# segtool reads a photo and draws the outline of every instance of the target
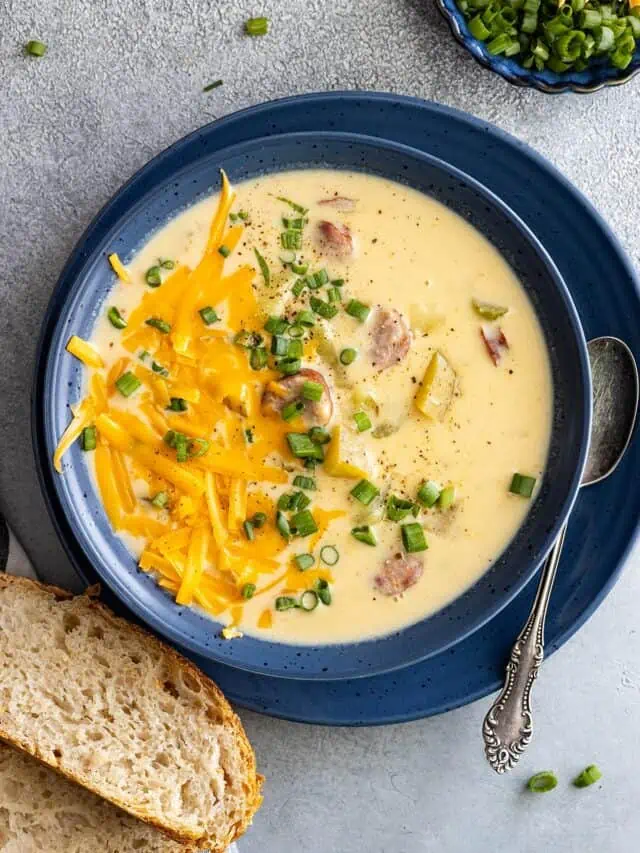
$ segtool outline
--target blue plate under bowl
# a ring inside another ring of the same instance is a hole
[[[288,134],[246,141],[210,154],[194,137],[190,145],[179,143],[146,166],[110,202],[86,231],[58,282],[44,322],[34,400],[35,428],[44,485],[61,538],[80,571],[87,562],[131,610],[159,633],[200,656],[254,672],[291,678],[342,679],[386,672],[429,657],[460,641],[493,617],[523,588],[548,550],[575,498],[586,453],[590,424],[590,382],[584,337],[571,298],[555,266],[527,226],[489,190],[467,175],[439,159],[403,145],[374,138],[341,133],[319,132]],[[84,368],[64,350],[71,333],[87,339],[115,281],[105,256],[116,250],[126,264],[155,230],[217,186],[220,167],[237,183],[258,174],[319,165],[365,171],[399,181],[431,195],[473,224],[507,259],[525,287],[538,315],[548,347],[554,383],[554,413],[549,458],[540,491],[523,526],[493,567],[469,590],[438,613],[403,630],[383,637],[353,644],[298,646],[245,637],[241,642],[227,642],[219,638],[220,626],[194,609],[178,606],[136,563],[109,525],[78,444],[66,454],[62,477],[53,472],[52,453],[70,418],[69,406],[82,398]]]
[[[547,69],[540,71],[533,69],[525,69],[516,59],[490,53],[485,42],[478,40],[470,33],[467,20],[457,4],[456,0],[436,0],[437,7],[447,22],[455,38],[482,65],[497,73],[510,83],[521,86],[533,87],[547,94],[557,94],[571,91],[577,93],[593,93],[605,87],[623,84],[632,78],[640,69],[640,49],[637,49],[631,62],[625,70],[614,67],[606,58],[593,60],[584,71],[568,71],[560,74]]]

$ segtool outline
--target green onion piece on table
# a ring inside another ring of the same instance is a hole
[[[363,432],[371,429],[372,425],[371,420],[365,412],[356,412],[353,416],[358,432]]]
[[[369,481],[365,479],[363,479],[356,484],[350,492],[351,495],[357,500],[364,505],[367,506],[379,495],[379,489]]]
[[[351,533],[354,538],[359,541],[370,546],[375,546],[377,542],[374,531],[369,525],[363,525],[352,528]]]
[[[114,383],[119,392],[124,396],[128,397],[136,391],[141,386],[141,382],[131,371],[127,371],[118,378]]]
[[[417,494],[417,499],[420,504],[428,508],[433,507],[440,495],[441,490],[438,484],[432,481],[426,481],[419,487]]]
[[[266,17],[261,16],[261,17],[250,18],[245,23],[245,32],[247,35],[252,37],[263,36],[267,34],[269,30],[269,19]]]
[[[351,364],[356,360],[357,356],[357,351],[352,348],[344,348],[340,353],[339,358],[341,365],[347,366]]]
[[[321,548],[320,554],[320,558],[327,566],[332,566],[336,565],[339,561],[339,553],[336,547],[331,545],[326,545]]]
[[[531,498],[536,482],[536,478],[518,473],[515,473],[512,478],[509,490],[512,493],[527,498]]]
[[[554,773],[550,771],[543,771],[531,776],[527,783],[527,788],[533,792],[547,792],[552,790],[557,786],[558,780]]]
[[[265,285],[269,285],[271,280],[269,267],[265,259],[258,249],[254,247],[254,252],[264,280]]]
[[[163,334],[169,334],[171,331],[171,325],[167,322],[157,317],[151,317],[145,320],[145,324],[159,331]]]
[[[306,553],[297,555],[293,558],[296,565],[301,571],[305,571],[311,568],[315,564],[315,560],[312,554]]]
[[[402,525],[402,538],[404,547],[407,553],[416,553],[426,550],[428,546],[422,525],[416,522],[413,522],[408,524]]]
[[[586,767],[573,781],[573,786],[580,788],[588,787],[601,779],[602,773],[596,765],[593,764]]]
[[[39,40],[30,40],[25,47],[26,52],[30,55],[39,58],[45,55],[47,51],[47,45]]]
[[[255,594],[256,590],[256,585],[253,583],[247,583],[243,585],[241,592],[242,597],[246,600],[252,599]]]
[[[111,306],[107,313],[108,318],[112,326],[113,326],[117,329],[121,330],[127,327],[127,323],[121,315],[119,310],[115,306]]]
[[[220,319],[215,310],[211,306],[207,306],[199,310],[199,313],[204,324],[208,326],[216,322]]]
[[[87,426],[82,430],[81,437],[81,445],[83,451],[92,451],[96,449],[97,443],[97,432],[95,426]]]
[[[207,85],[203,87],[203,92],[207,93],[208,92],[213,90],[223,85],[223,79],[218,79]]]

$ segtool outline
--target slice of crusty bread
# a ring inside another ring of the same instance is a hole
[[[176,839],[216,853],[223,850],[244,831],[261,802],[261,778],[256,774],[255,757],[240,722],[216,686],[193,665],[152,636],[116,616],[109,609],[87,596],[77,596],[21,578],[0,575],[0,738],[26,752],[134,816],[157,826]]]
[[[169,838],[159,830],[141,822],[44,766],[32,758],[0,743],[0,853],[135,853],[188,853],[193,849]]]

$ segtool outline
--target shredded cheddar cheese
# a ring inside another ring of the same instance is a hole
[[[75,335],[73,335],[69,340],[66,347],[67,351],[88,366],[95,368],[102,368],[104,364],[101,356],[90,343]]]
[[[108,256],[109,263],[119,279],[125,283],[130,284],[131,282],[131,277],[128,271],[120,259],[117,253],[113,253]]]

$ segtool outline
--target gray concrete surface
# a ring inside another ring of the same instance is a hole
[[[640,80],[590,97],[550,97],[513,88],[477,66],[452,40],[429,0],[59,0],[0,0],[0,504],[43,574],[62,583],[73,580],[45,512],[34,474],[29,435],[29,392],[33,353],[41,316],[65,258],[92,216],[127,177],[165,146],[204,123],[246,105],[289,94],[322,89],[373,88],[423,96],[470,111],[523,138],[547,156],[596,203],[638,265],[640,245],[634,241],[640,210],[637,181]],[[640,737],[640,636],[637,631],[640,554],[635,552],[618,587],[581,633],[547,664],[536,691],[537,733],[525,762],[508,778],[497,778],[484,765],[479,735],[485,701],[430,721],[370,730],[332,730],[289,724],[243,713],[267,780],[265,805],[242,846],[243,853],[423,853],[466,853],[600,850],[604,853],[632,853],[640,842]],[[528,774],[547,767],[557,769],[562,782],[553,794],[535,797],[521,792]],[[577,793],[566,782],[591,760],[600,763],[606,776],[599,788]],[[270,37],[252,41],[242,38],[242,21],[254,14],[270,14],[274,23]],[[42,61],[24,58],[21,45],[34,36],[49,43],[49,53]],[[225,86],[205,96],[201,86],[221,76]]]

